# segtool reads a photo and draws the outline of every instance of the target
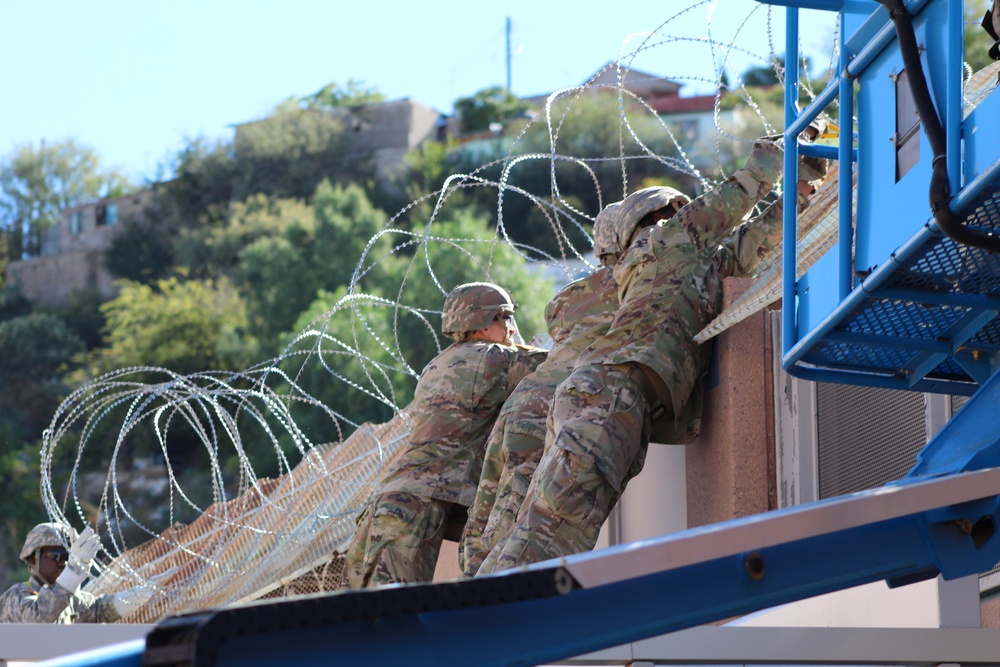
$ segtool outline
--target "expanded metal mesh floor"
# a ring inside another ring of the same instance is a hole
[[[951,393],[973,393],[978,385],[977,379],[968,369],[982,363],[986,368],[1000,353],[1000,254],[959,244],[944,236],[926,242],[921,250],[868,295],[853,311],[843,313],[837,326],[808,350],[800,360],[816,367],[879,374],[896,378],[917,388],[923,378],[946,382]],[[971,208],[962,223],[970,228],[1000,233],[1000,182],[994,182]]]

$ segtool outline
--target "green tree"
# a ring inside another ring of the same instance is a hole
[[[54,377],[73,355],[84,350],[83,342],[71,332],[64,321],[55,315],[34,313],[0,322],[0,375],[9,380],[38,380]]]
[[[17,286],[9,286],[0,289],[0,321],[6,320],[11,318],[29,314],[32,309],[31,303],[23,294]]]
[[[152,366],[165,368],[180,374],[212,370],[239,370],[256,360],[256,341],[249,332],[245,304],[228,280],[183,282],[174,277],[150,285],[121,281],[119,295],[100,308],[107,320],[104,337],[105,347],[92,351],[88,360],[89,372],[94,375],[129,366]]]
[[[233,198],[235,182],[235,168],[232,142],[224,140],[209,141],[203,138],[195,138],[187,142],[177,155],[173,178],[163,185],[160,194],[163,209],[176,218],[178,227],[193,227],[205,223],[207,218],[225,208]]]
[[[300,98],[295,102],[303,108],[328,110],[333,109],[362,107],[383,102],[386,97],[375,88],[366,86],[364,81],[349,79],[346,86],[342,87],[334,82],[328,84],[315,93]]]
[[[93,150],[79,145],[72,140],[47,144],[43,142],[37,149],[31,144],[19,146],[0,165],[0,226],[7,235],[7,258],[12,259],[39,255],[43,231],[58,222],[61,210],[89,197],[108,197],[126,194],[130,187],[126,178],[116,171],[102,169],[97,155]]]
[[[504,126],[519,118],[529,109],[529,105],[515,96],[503,87],[497,86],[481,90],[471,96],[460,98],[454,102],[455,111],[461,119],[463,131],[468,132],[473,132],[491,129],[491,123],[499,123]]]
[[[303,310],[307,309],[320,290],[332,292],[348,283],[369,242],[386,224],[387,216],[373,206],[359,186],[339,187],[325,181],[317,188],[311,204],[295,199],[283,199],[258,195],[232,205],[222,223],[212,228],[188,233],[178,243],[178,257],[198,275],[228,275],[243,295],[250,323],[256,335],[268,349],[277,344],[279,334],[289,331]],[[374,241],[369,256],[377,259],[388,250],[388,239]],[[377,266],[370,269],[378,273],[383,267]]]
[[[71,291],[66,305],[58,314],[64,320],[71,331],[79,337],[87,349],[92,349],[101,345],[102,341],[101,333],[106,324],[105,318],[99,307],[107,300],[102,292],[97,287],[86,287]]]
[[[175,242],[181,228],[179,217],[173,216],[160,202],[137,215],[124,217],[117,232],[112,236],[108,247],[103,254],[103,264],[113,277],[148,284],[172,275],[175,258]]]
[[[47,428],[57,407],[68,392],[60,378],[70,367],[72,359],[84,350],[84,344],[67,326],[61,318],[51,314],[33,313],[0,322],[0,424],[1,450],[15,452],[28,443],[37,443],[43,430]],[[0,461],[0,467],[17,465],[25,459],[20,455]],[[37,499],[37,485],[34,493]]]
[[[39,495],[39,444],[22,441],[18,435],[16,425],[0,422],[0,441],[3,445],[0,449],[0,493],[4,499],[3,510],[0,514],[0,586],[5,590],[18,581],[25,581],[26,569],[19,559],[19,552],[28,531],[36,524],[46,520],[45,511]]]
[[[251,195],[261,193],[271,196],[308,198],[323,179],[337,180],[344,179],[349,137],[342,116],[321,110],[309,108],[279,107],[273,114],[262,120],[245,124],[237,128],[233,144],[233,159],[234,181],[230,199],[240,201]]]

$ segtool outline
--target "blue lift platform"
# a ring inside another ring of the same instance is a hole
[[[786,175],[796,173],[799,151],[840,161],[840,242],[796,282],[794,252],[784,257],[783,364],[790,374],[812,380],[968,395],[972,398],[924,449],[907,477],[881,488],[673,534],[471,580],[302,597],[170,617],[160,622],[142,645],[119,645],[69,664],[218,666],[323,662],[350,665],[538,665],[878,580],[897,586],[938,576],[951,579],[987,571],[1000,561],[1000,431],[992,422],[1000,412],[1000,271],[1000,94],[994,92],[964,119],[962,99],[962,3],[957,0],[911,0],[892,16],[875,0],[781,0],[787,11],[786,63],[797,63],[799,8],[838,12],[841,23],[840,73],[806,109],[798,110],[795,72],[786,74]],[[840,120],[840,146],[797,145],[796,136],[836,100],[840,109],[857,109],[857,127],[847,113]],[[795,210],[788,209],[785,229],[795,230]],[[796,247],[791,230],[783,247]]]

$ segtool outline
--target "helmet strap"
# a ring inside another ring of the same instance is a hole
[[[37,579],[41,580],[40,566],[41,554],[41,548],[37,546],[32,555],[32,560],[28,564],[29,574]]]

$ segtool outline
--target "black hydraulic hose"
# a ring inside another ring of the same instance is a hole
[[[951,198],[947,168],[947,153],[946,136],[933,103],[920,60],[920,56],[911,17],[906,10],[902,0],[876,0],[887,9],[893,22],[911,89],[919,120],[923,125],[933,152],[932,171],[929,196],[932,215],[943,233],[957,243],[1000,253],[1000,238],[996,234],[966,227],[954,216],[949,207]]]

